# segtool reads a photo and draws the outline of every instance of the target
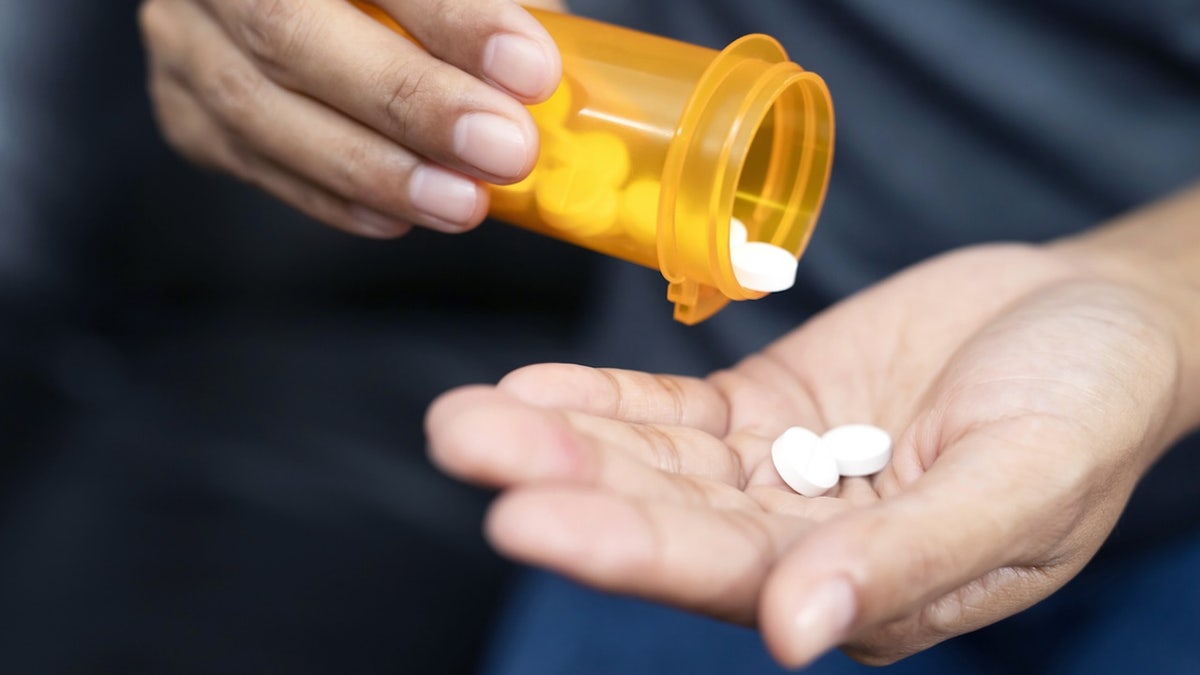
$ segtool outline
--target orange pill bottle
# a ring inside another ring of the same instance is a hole
[[[828,89],[821,78],[790,61],[777,41],[761,33],[742,37],[720,51],[570,15],[530,9],[558,44],[563,63],[563,79],[548,101],[529,107],[541,135],[541,152],[531,176],[513,185],[492,186],[490,215],[498,219],[599,252],[659,270],[667,282],[667,294],[677,320],[690,325],[710,317],[732,300],[756,299],[766,295],[739,284],[731,260],[730,224],[733,217],[745,224],[749,239],[784,248],[798,259],[806,247],[822,205],[831,166],[834,135],[833,111]],[[354,0],[362,9],[397,28],[381,11]]]

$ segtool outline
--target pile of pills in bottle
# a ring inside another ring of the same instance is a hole
[[[545,102],[529,107],[540,128],[542,147],[537,166],[523,181],[493,191],[492,206],[502,211],[520,212],[535,207],[542,221],[555,230],[580,238],[625,237],[640,245],[653,247],[656,241],[661,186],[656,178],[635,174],[629,148],[621,136],[611,132],[573,128],[571,121],[578,97],[570,78],[563,78],[556,92]],[[751,240],[746,225],[734,217],[730,223],[729,252],[735,280],[745,289],[766,294],[786,290],[794,286],[798,265],[795,255],[786,249],[764,241]]]
[[[820,435],[801,427],[791,427],[778,437],[772,445],[772,459],[777,472],[787,485],[800,494],[809,497],[818,497],[835,486],[841,477],[868,476],[881,471],[891,459],[892,446],[890,435],[881,428],[866,424],[848,424],[835,427]]]

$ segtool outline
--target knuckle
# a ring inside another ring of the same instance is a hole
[[[424,97],[429,85],[426,74],[418,70],[402,70],[402,75],[385,89],[387,92],[384,113],[389,125],[389,135],[402,143],[408,138],[412,130],[413,119],[420,106],[420,100]]]
[[[155,121],[165,143],[181,155],[198,164],[212,164],[208,151],[211,140],[207,137],[205,126],[198,121],[199,111],[183,109],[183,105],[163,91],[170,85],[160,76],[152,76],[149,88],[149,94],[152,102]]]
[[[241,0],[243,4],[239,29],[241,41],[254,58],[270,67],[282,69],[303,48],[307,31],[303,3],[296,0]]]
[[[390,204],[395,201],[396,194],[390,178],[391,172],[382,169],[378,170],[379,165],[377,153],[370,143],[361,142],[350,145],[344,152],[335,153],[336,163],[333,168],[336,183],[351,201],[368,204]]]
[[[160,0],[146,0],[139,5],[137,16],[137,24],[145,42],[149,44],[157,44],[162,41],[162,36],[168,32],[171,20],[169,13]]]
[[[195,60],[195,44],[187,35],[186,26],[170,3],[163,0],[147,0],[138,7],[137,21],[142,40],[146,49],[146,63],[151,79],[168,76],[181,82],[188,80],[191,65]]]
[[[239,63],[227,63],[215,68],[202,85],[201,98],[209,104],[217,115],[227,121],[238,121],[254,113],[260,95],[265,81],[256,71]]]
[[[421,15],[409,17],[404,23],[405,30],[419,30],[425,26],[434,25],[445,27],[452,26],[456,13],[458,0],[424,0],[424,6],[425,10]]]

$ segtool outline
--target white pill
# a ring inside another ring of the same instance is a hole
[[[763,242],[752,241],[731,247],[731,258],[735,277],[738,283],[746,289],[762,292],[776,292],[789,289],[794,285],[798,266],[796,258],[788,250]]]
[[[779,436],[772,445],[772,459],[777,472],[787,485],[799,494],[809,497],[816,497],[825,493],[837,483],[839,478],[837,465],[833,457],[821,448],[820,438],[813,432],[801,427],[792,427]]]
[[[748,230],[743,222],[736,218],[732,218],[730,224],[729,232],[730,230],[729,242],[731,248],[743,244],[747,243],[748,237]]]
[[[820,444],[826,452],[833,457],[841,476],[867,476],[877,473],[885,467],[890,460],[892,452],[892,443],[889,433],[881,428],[866,424],[848,424],[835,427],[824,433],[820,438]]]

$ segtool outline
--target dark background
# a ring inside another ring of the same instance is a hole
[[[0,508],[0,673],[396,673],[456,673],[470,668],[509,569],[483,544],[478,525],[487,495],[449,481],[427,465],[420,424],[424,409],[436,394],[458,383],[490,381],[524,362],[571,357],[589,292],[587,277],[594,256],[499,224],[456,238],[419,232],[394,242],[365,241],[327,229],[237,182],[190,167],[161,143],[151,117],[134,2],[9,3],[0,8]]]

